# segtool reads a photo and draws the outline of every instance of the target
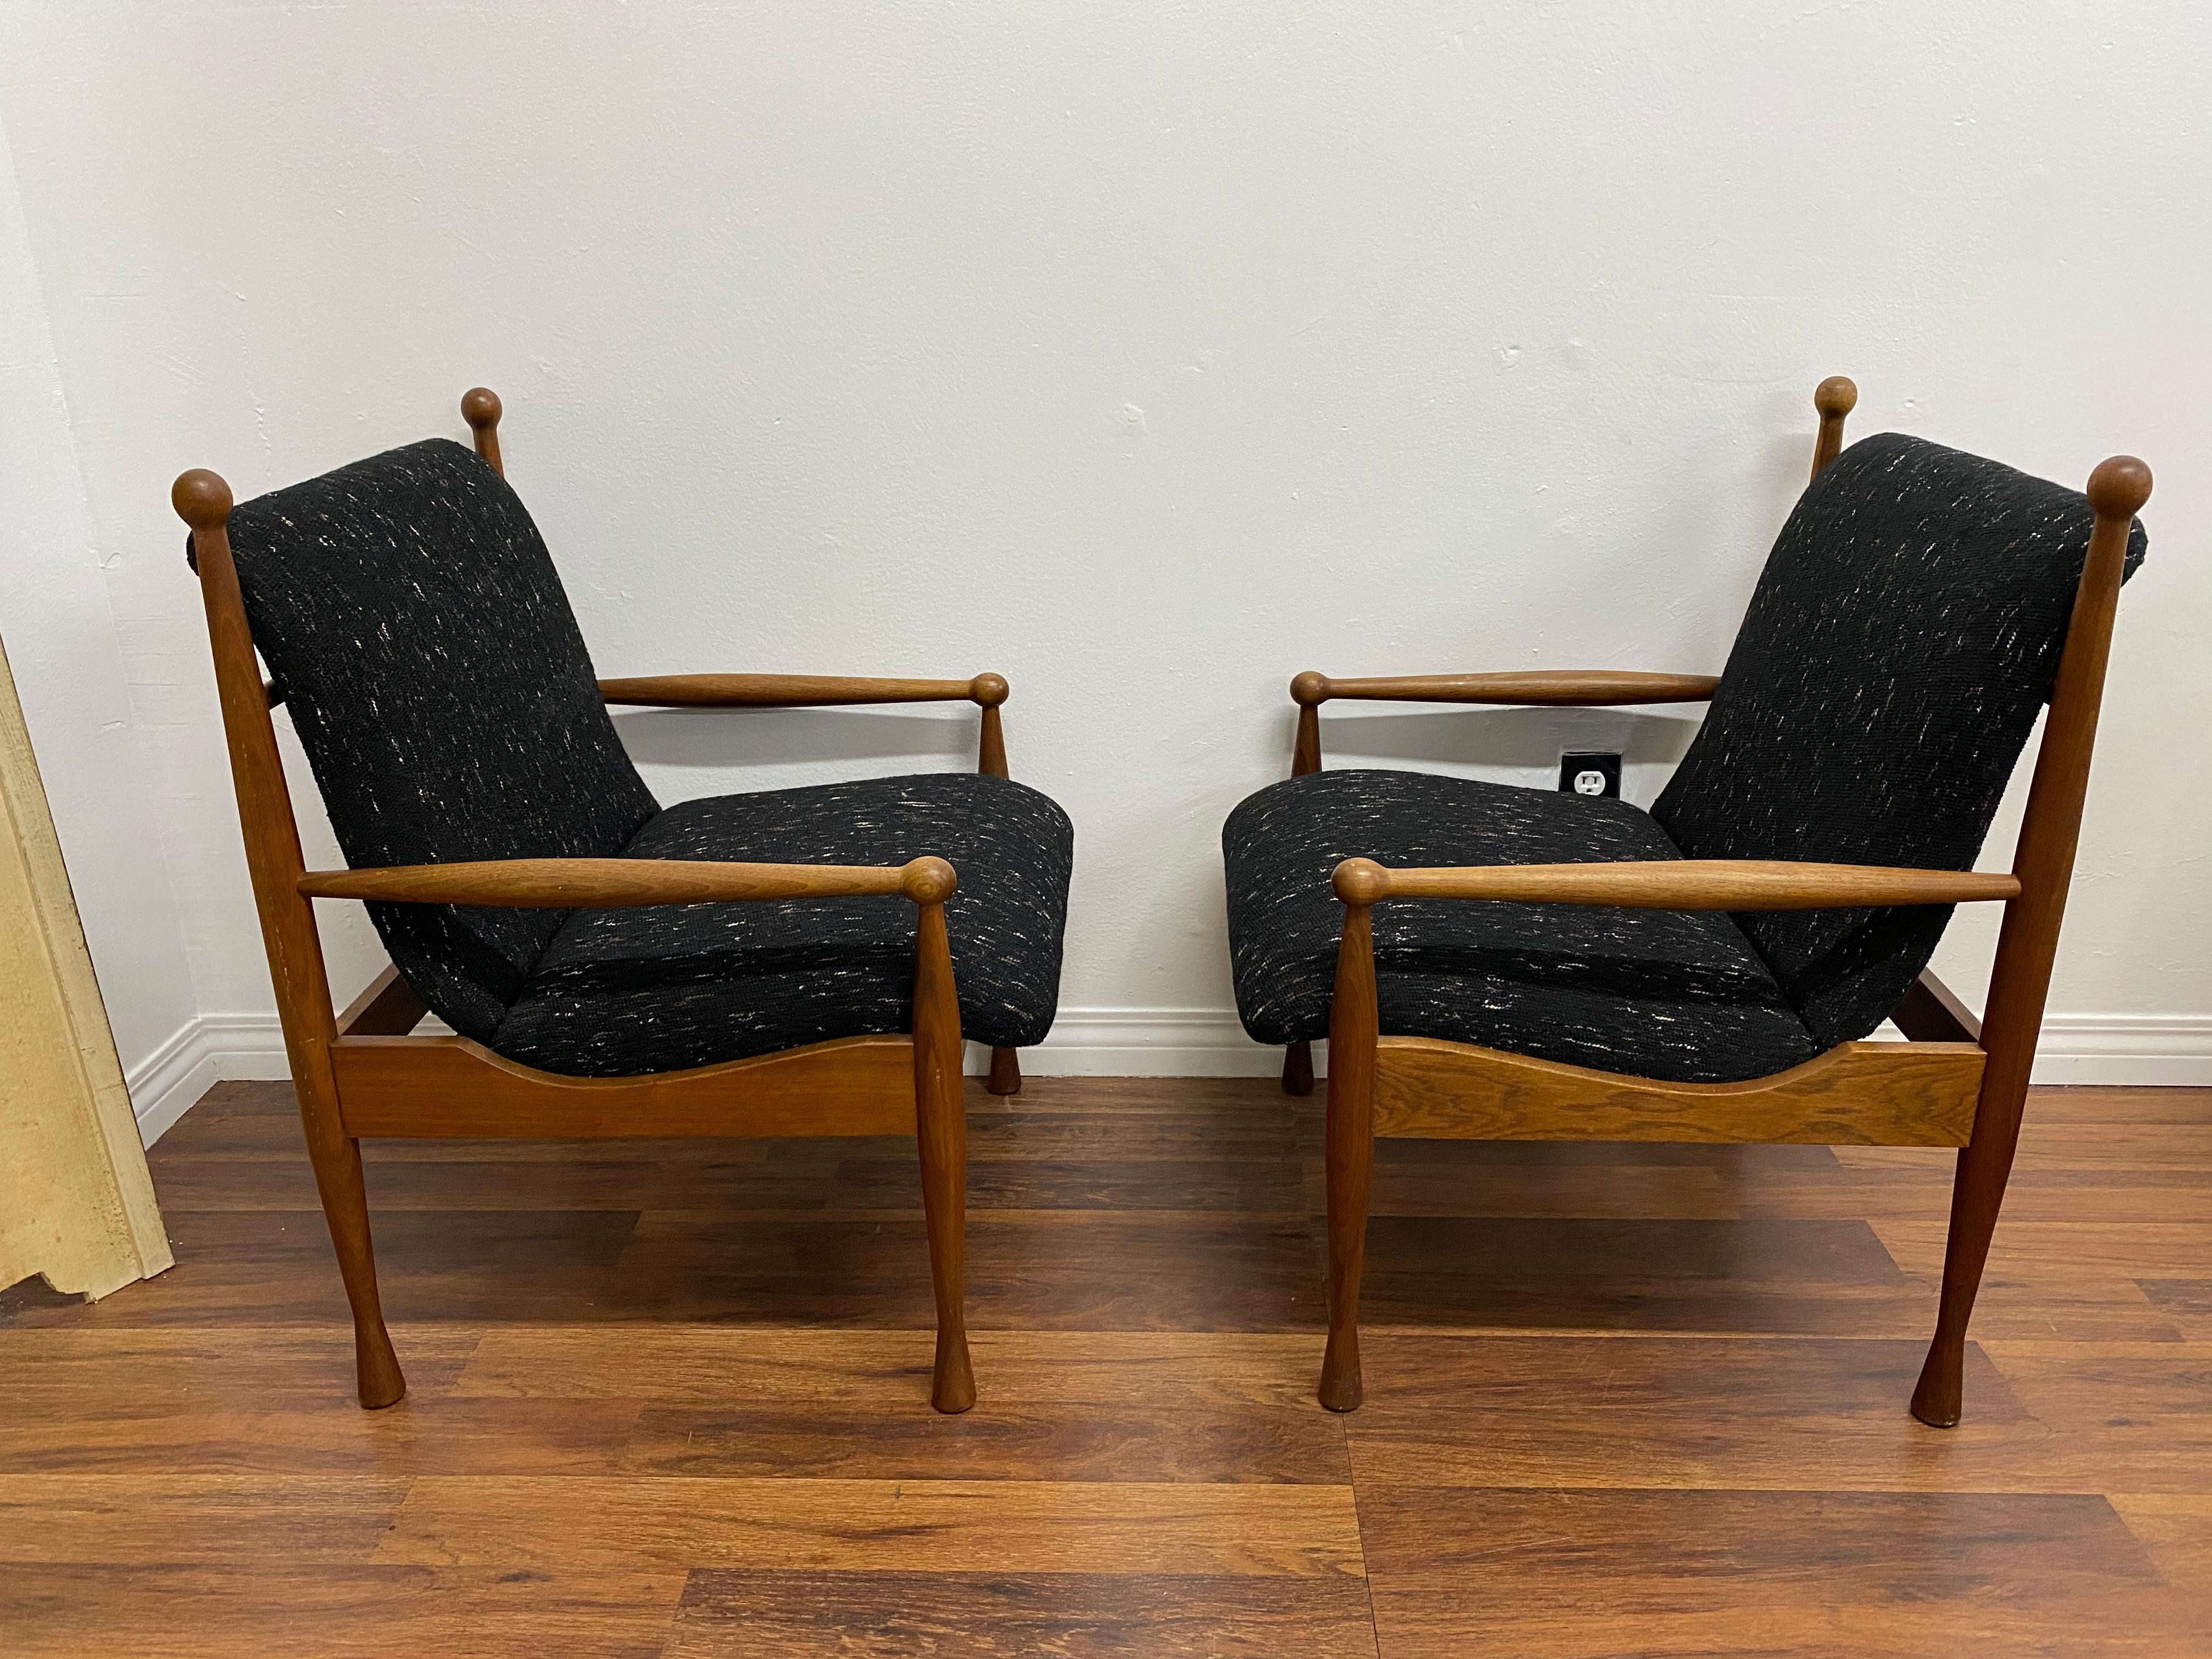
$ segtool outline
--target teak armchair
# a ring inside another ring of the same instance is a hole
[[[963,992],[978,980],[995,1091],[1019,1088],[1014,1044],[1037,1041],[1053,1017],[1071,841],[1066,817],[1046,798],[1007,781],[999,675],[949,681],[714,673],[595,681],[549,556],[501,472],[496,397],[479,388],[463,399],[477,453],[441,440],[408,447],[236,508],[216,474],[187,471],[173,489],[200,577],[253,889],[313,1166],[353,1316],[361,1404],[390,1406],[405,1389],[380,1305],[359,1142],[362,1137],[916,1135],[938,1330],[930,1400],[940,1412],[964,1411],[975,1395],[963,1327]],[[621,750],[606,706],[767,707],[957,700],[981,708],[979,774],[930,775],[658,806]],[[365,900],[395,961],[348,1009],[335,1012],[312,904],[314,898]],[[307,871],[270,714],[288,700],[351,870]],[[433,1010],[462,1035],[410,1035]]]
[[[1821,384],[1813,477],[1764,574],[1724,676],[1559,672],[1350,679],[1298,674],[1293,778],[1245,801],[1224,829],[1240,1012],[1255,1038],[1288,1043],[1284,1088],[1311,1089],[1310,1038],[1326,1021],[1329,1329],[1319,1398],[1340,1412],[1361,1402],[1358,1321],[1374,1136],[1910,1145],[1960,1147],[1937,1328],[1911,1408],[1933,1426],[1958,1421],[1966,1332],[2014,1155],[2073,865],[2119,587],[2140,556],[2149,470],[2126,456],[2098,465],[2083,497],[1975,458],[1888,434],[1841,451],[1856,387],[1840,377]],[[1569,706],[1711,702],[1701,733],[1649,816],[1620,802],[1392,772],[1322,773],[1318,709],[1333,699]],[[1978,1021],[1924,968],[1953,903],[2006,904],[1985,1017]],[[2050,708],[2011,873],[1977,873],[1970,866],[2041,701]],[[1863,1042],[1887,1014],[1910,1042]]]

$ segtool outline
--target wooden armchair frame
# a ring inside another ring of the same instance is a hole
[[[2142,462],[2120,455],[2096,467],[2086,490],[2095,516],[2010,874],[1721,860],[1394,870],[1358,857],[1338,865],[1332,881],[1346,912],[1331,1013],[1327,1129],[1330,1326],[1319,1392],[1325,1407],[1349,1412],[1363,1397],[1357,1321],[1375,1136],[1949,1146],[1960,1148],[1936,1329],[1911,1404],[1915,1417],[1940,1428],[1959,1421],[1966,1332],[2013,1160],[2073,867],[2129,535],[2153,482]],[[1931,974],[1924,974],[1892,1015],[1908,1042],[1848,1042],[1780,1074],[1737,1083],[1688,1085],[1612,1073],[1443,1040],[1384,1036],[1378,1028],[1371,907],[1401,897],[1744,911],[1996,901],[2006,904],[1984,1019],[1978,1020]],[[1293,775],[1320,769],[1318,706],[1332,697],[1575,706],[1705,701],[1719,684],[1714,678],[1602,671],[1344,680],[1304,672],[1291,683],[1299,713]],[[1840,376],[1821,383],[1814,477],[1836,457],[1856,388]],[[1313,1086],[1310,1053],[1300,1044],[1287,1056],[1283,1086],[1297,1094]]]
[[[405,1386],[381,1313],[359,1145],[362,1137],[519,1138],[915,1134],[937,1320],[931,1404],[946,1413],[967,1410],[975,1397],[963,1311],[966,1148],[961,1021],[943,906],[957,885],[952,866],[929,856],[892,868],[607,858],[532,859],[324,872],[307,871],[271,715],[283,696],[261,678],[227,532],[233,495],[217,474],[194,470],[175,481],[172,502],[191,531],[252,886],[309,1153],[353,1317],[360,1403],[372,1410],[397,1402]],[[428,1009],[390,966],[343,1012],[335,1011],[312,902],[316,898],[530,908],[617,907],[901,895],[919,910],[911,1034],[843,1038],[717,1065],[631,1077],[580,1079],[518,1064],[464,1036],[412,1036]],[[999,709],[1009,693],[1002,677],[985,673],[965,682],[755,675],[670,676],[601,682],[610,705],[769,707],[968,700],[983,709],[979,771],[1007,776]],[[479,456],[500,471],[499,399],[481,387],[462,399]],[[989,1086],[1006,1094],[1020,1087],[1013,1050],[994,1049]]]

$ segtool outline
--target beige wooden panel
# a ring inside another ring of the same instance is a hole
[[[142,1146],[5,655],[0,648],[0,1288],[40,1273],[57,1290],[99,1297],[172,1265]]]

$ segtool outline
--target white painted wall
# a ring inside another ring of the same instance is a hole
[[[1291,673],[1597,665],[1712,669],[1808,460],[1812,384],[1844,371],[1863,389],[1855,432],[1906,428],[2076,483],[2104,453],[2132,448],[2156,469],[2152,562],[2127,595],[2076,902],[2054,1000],[2062,1049],[2150,1044],[2150,1074],[2212,1076],[2204,706],[2212,241],[2212,13],[2156,0],[1776,7],[1747,3],[1265,5],[1255,1],[477,5],[16,0],[0,92],[91,526],[112,604],[200,1010],[251,1020],[267,1008],[200,627],[165,485],[185,465],[213,465],[246,495],[458,422],[457,393],[480,380],[503,394],[509,471],[549,536],[604,672],[718,668],[1009,675],[1012,763],[1075,816],[1079,853],[1060,1040],[1105,1046],[1060,1062],[1129,1070],[1250,1063],[1231,1045],[1217,832],[1228,808],[1285,767]],[[972,761],[973,712],[627,715],[622,726],[664,797]],[[1543,781],[1564,744],[1626,743],[1633,798],[1649,800],[1689,730],[1678,716],[1400,709],[1327,720],[1330,757]],[[1954,977],[1978,991],[1987,918],[1946,947]],[[356,921],[338,946],[359,978],[374,948]]]
[[[67,399],[46,325],[46,309],[30,257],[6,134],[0,131],[0,642],[4,641],[118,1049],[137,1097],[150,1109],[182,1108],[215,1078],[194,1045],[198,1008],[158,828],[164,814],[151,784],[146,732],[133,706],[125,647],[86,503]]]

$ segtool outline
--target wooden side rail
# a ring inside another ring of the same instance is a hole
[[[1010,775],[1000,708],[1011,693],[1006,678],[987,672],[965,681],[750,673],[665,675],[599,680],[602,698],[611,706],[678,708],[799,708],[966,701],[981,708],[976,770],[982,775],[1006,780]],[[987,1085],[992,1093],[1007,1097],[1019,1092],[1022,1079],[1016,1050],[994,1047]]]
[[[1323,702],[1338,700],[1413,702],[1523,706],[1596,707],[1709,701],[1719,683],[1717,677],[1610,670],[1560,670],[1450,675],[1389,677],[1339,679],[1310,670],[1293,677],[1289,690],[1298,708],[1291,775],[1307,775],[1322,769],[1318,709]]]
[[[460,904],[500,908],[635,908],[664,905],[842,896],[902,896],[922,906],[941,904],[957,886],[954,868],[943,859],[924,856],[901,866],[838,866],[613,858],[529,859],[305,872],[296,887],[306,896],[379,902]]]
[[[1929,969],[1924,969],[1889,1018],[1908,1040],[1916,1042],[1981,1042],[1982,1022],[1979,1017]]]
[[[1779,861],[1717,860],[1394,869],[1357,857],[1337,865],[1332,882],[1339,899],[1362,908],[1390,898],[1468,899],[1686,910],[1787,910],[1942,903],[2015,898],[2022,888],[2014,874]]]
[[[386,966],[337,1018],[337,1030],[338,1036],[406,1036],[428,1016],[427,1006],[400,975],[396,966]]]
[[[994,709],[1010,695],[1007,680],[995,673],[982,673],[965,681],[829,676],[734,673],[661,675],[600,680],[601,696],[609,705],[675,708],[795,708],[963,701]]]
[[[1303,709],[1334,700],[1408,701],[1502,705],[1604,706],[1709,701],[1720,681],[1713,676],[1601,670],[1590,671],[1557,670],[1509,672],[1335,679],[1310,670],[1296,676],[1291,684],[1291,697]]]

